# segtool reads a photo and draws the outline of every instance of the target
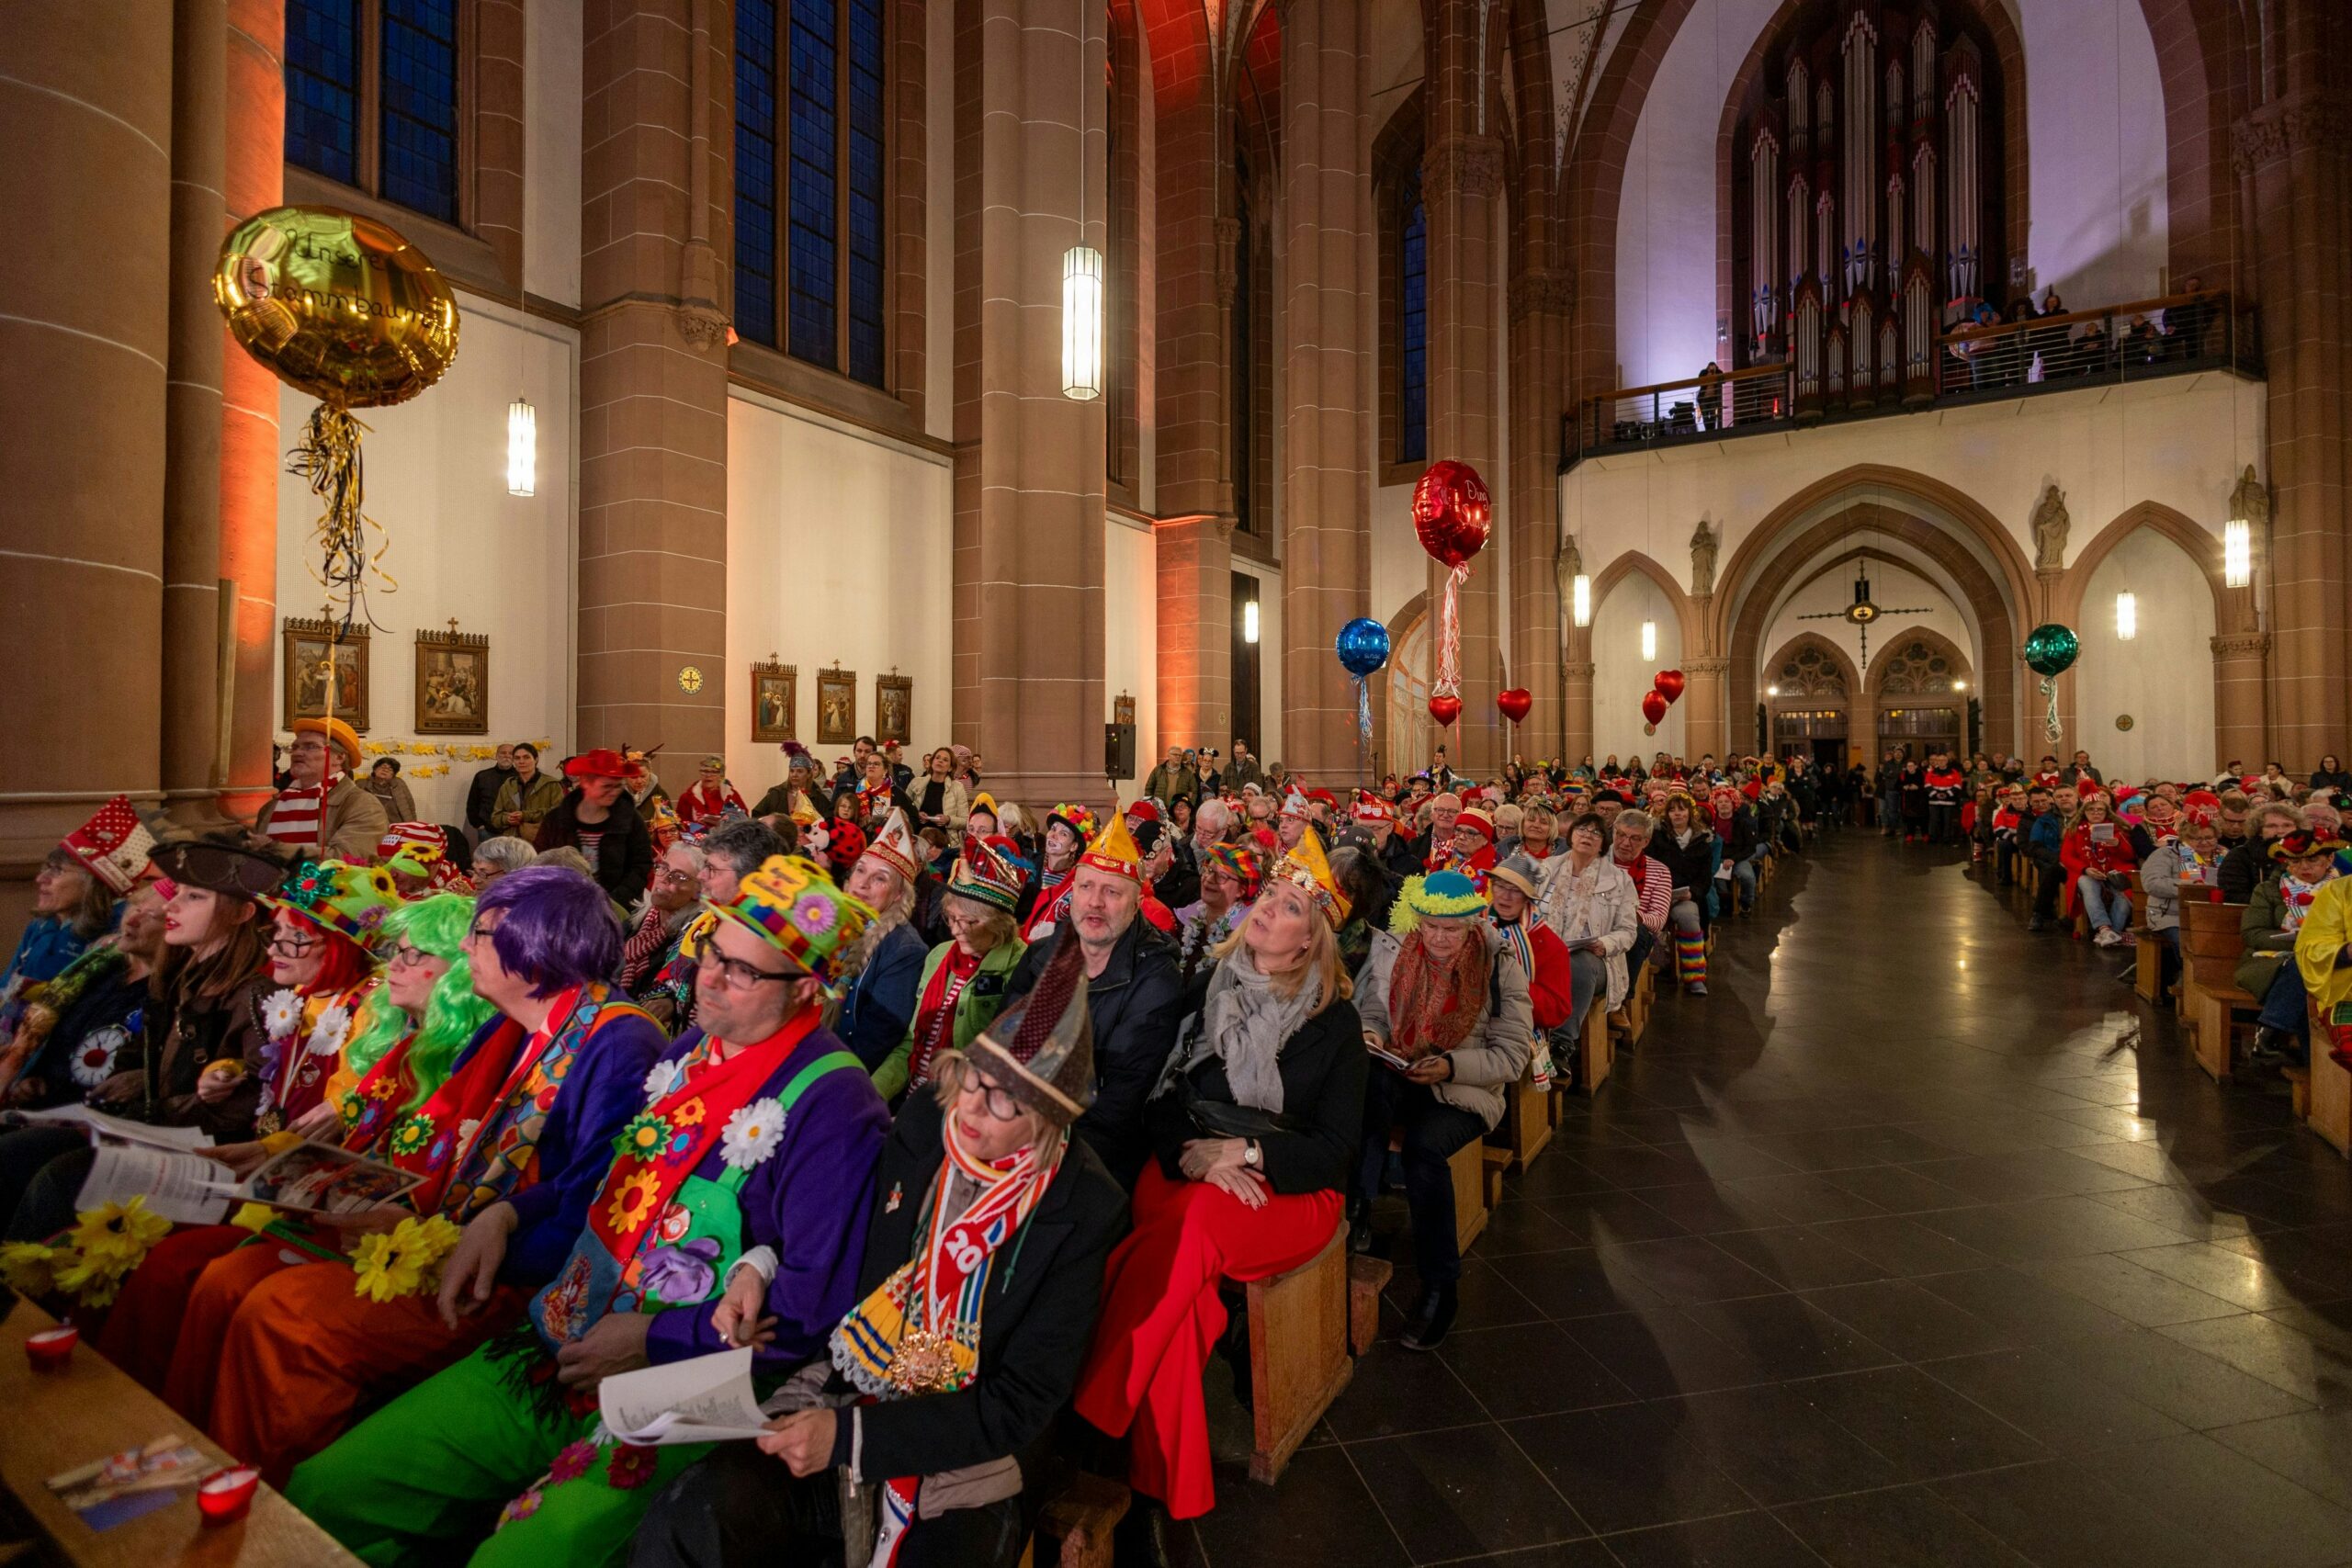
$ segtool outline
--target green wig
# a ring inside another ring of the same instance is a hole
[[[453,893],[439,893],[401,906],[386,917],[378,937],[382,951],[403,941],[433,957],[448,961],[449,968],[431,991],[422,1023],[413,1026],[405,1012],[391,1004],[382,984],[371,988],[354,1037],[345,1051],[345,1065],[355,1076],[364,1077],[414,1027],[406,1062],[416,1089],[403,1111],[420,1106],[445,1081],[458,1053],[496,1010],[471,987],[469,963],[461,945],[472,924],[474,898]]]

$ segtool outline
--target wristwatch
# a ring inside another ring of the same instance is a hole
[[[1255,1169],[1261,1166],[1261,1152],[1260,1145],[1254,1140],[1246,1140],[1242,1159],[1245,1168]]]

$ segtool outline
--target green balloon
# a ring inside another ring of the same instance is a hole
[[[2036,626],[2024,644],[2025,660],[2035,672],[2047,678],[2055,678],[2075,664],[2080,652],[2079,639],[2073,629],[2061,624],[2052,623]]]

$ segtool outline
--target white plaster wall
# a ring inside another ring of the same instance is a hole
[[[728,619],[727,730],[730,777],[752,798],[785,776],[784,760],[775,747],[752,745],[749,667],[774,653],[798,670],[797,734],[827,762],[848,748],[816,745],[816,672],[835,664],[856,673],[858,729],[873,728],[876,678],[893,668],[912,681],[911,742],[919,750],[947,742],[950,714],[951,485],[947,458],[763,400],[739,395],[729,401],[727,611]]]
[[[1927,613],[1887,616],[1871,627],[1869,650],[1873,660],[1916,627],[1937,632],[1971,656],[1972,671],[1977,661],[1978,637],[1973,624],[1941,587],[1918,573],[1875,556],[1869,565],[1872,602],[1887,609],[1926,605]],[[1805,620],[1802,615],[1841,613],[1851,601],[1856,562],[1848,562],[1792,594],[1769,628],[1758,651],[1758,661],[1770,659],[1797,636],[1810,632],[1841,649],[1865,680],[1869,670],[1861,655],[1859,629],[1841,620]],[[1759,679],[1767,682],[1774,677],[1772,670],[1763,670]]]
[[[2221,760],[2214,756],[2214,685],[2209,641],[2216,627],[2209,581],[2177,544],[2150,528],[2142,528],[2126,536],[2103,558],[2090,578],[2076,631],[2083,646],[2075,669],[2075,729],[2064,745],[2087,749],[2108,777],[2135,782],[2153,777],[2180,780],[2209,777]],[[2117,638],[2115,594],[2128,589],[2137,599],[2138,634],[2131,642]],[[2117,729],[2115,719],[2128,713],[2134,722],[2129,731]]]
[[[1117,517],[1105,515],[1105,596],[1107,604],[1136,606],[1138,613],[1107,615],[1104,621],[1104,720],[1111,718],[1110,703],[1122,691],[1133,696],[1136,705],[1137,778],[1147,775],[1165,745],[1159,738],[1156,702],[1157,682],[1156,553],[1150,530]]]
[[[1642,697],[1652,689],[1657,671],[1681,666],[1684,655],[1679,622],[1666,595],[1647,575],[1634,570],[1616,582],[1594,610],[1591,644],[1596,667],[1593,750],[1598,761],[1614,750],[1625,763],[1636,753],[1645,758],[1660,750],[1683,754],[1689,696],[1671,706],[1654,738],[1643,734]],[[1645,619],[1657,623],[1657,653],[1654,661],[1641,659],[1640,626]]]
[[[1283,722],[1284,713],[1282,672],[1283,640],[1283,581],[1281,569],[1236,557],[1231,564],[1233,571],[1255,579],[1261,609],[1260,674],[1261,742],[1258,754],[1266,761],[1283,760]],[[1229,754],[1231,736],[1210,742]]]
[[[526,7],[526,141],[524,288],[530,294],[577,308],[581,295],[581,164],[582,51],[581,15],[576,0],[571,5],[533,5]]]
[[[369,594],[369,743],[458,749],[460,755],[398,753],[422,817],[444,824],[460,823],[474,748],[517,738],[549,741],[565,755],[573,736],[576,365],[577,339],[570,330],[461,293],[461,351],[442,381],[410,403],[364,412],[365,513],[383,525],[389,547],[381,564],[398,589]],[[420,626],[443,632],[453,616],[462,631],[490,636],[490,735],[419,737],[413,728],[414,635]],[[281,473],[278,493],[277,599],[281,616],[315,618],[324,598],[312,575],[319,557],[311,536],[320,504],[299,478]],[[536,493],[526,498],[509,496],[505,482],[507,411],[518,390],[535,405],[538,442]],[[290,447],[316,405],[309,397],[280,388],[280,439]],[[284,672],[274,675],[272,708],[282,713]]]

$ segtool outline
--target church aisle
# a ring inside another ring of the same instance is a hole
[[[1781,876],[1758,918],[1724,928],[1705,1002],[1663,996],[1647,1040],[1590,1107],[1583,1098],[1528,1176],[1512,1180],[1464,1271],[1461,1324],[1436,1355],[1405,1353],[1392,1338],[1415,1286],[1400,1269],[1383,1339],[1275,1490],[1221,1469],[1218,1508],[1182,1544],[1208,1565],[1491,1562],[1532,1568],[1670,1564],[2316,1568],[2352,1561],[2352,1168],[2290,1120],[2283,1087],[2216,1089],[2197,1069],[2166,1017],[2128,1040],[2143,1010],[2116,977],[2128,956],[2023,931],[2023,916],[1950,855],[1847,831]]]

